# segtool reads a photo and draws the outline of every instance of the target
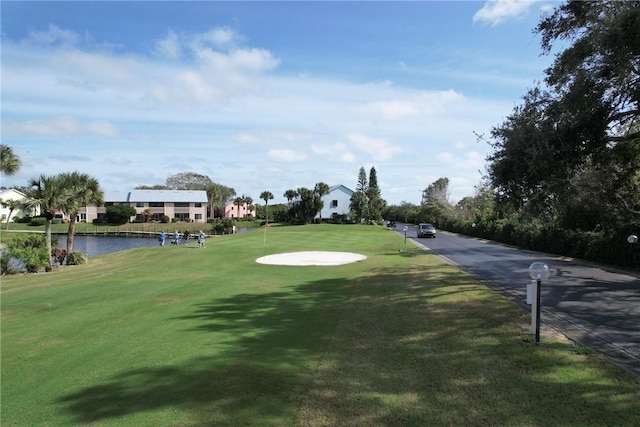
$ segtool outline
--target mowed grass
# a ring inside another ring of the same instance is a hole
[[[283,227],[209,239],[204,250],[195,245],[131,250],[94,258],[88,265],[62,268],[52,273],[2,278],[1,419],[3,426],[112,426],[363,426],[487,425],[538,426],[640,426],[640,380],[602,358],[566,342],[543,337],[543,345],[537,347],[522,332],[522,324],[530,322],[528,313],[434,256],[403,242],[402,236],[377,226],[316,226]],[[343,266],[293,267],[256,264],[258,256],[301,250],[355,251],[369,257],[364,261]]]

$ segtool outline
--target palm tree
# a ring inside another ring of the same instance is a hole
[[[266,223],[268,224],[269,220],[268,213],[268,200],[273,200],[274,196],[271,192],[267,191],[263,191],[260,195],[260,198],[265,201],[265,203]]]
[[[69,215],[69,223],[67,239],[67,254],[71,253],[73,249],[73,243],[78,212],[83,207],[90,205],[100,206],[104,201],[104,196],[97,180],[86,174],[76,172],[62,174],[61,177],[64,182],[64,186],[70,190],[70,195],[63,203],[60,209]]]
[[[288,208],[291,209],[293,204],[293,200],[298,196],[298,192],[296,190],[290,189],[288,191],[287,189],[283,195],[287,200],[288,202]]]
[[[9,226],[9,222],[11,218],[11,216],[14,210],[23,208],[24,202],[21,200],[12,199],[5,201],[7,202],[0,200],[0,205],[5,208],[9,208],[9,213],[6,221],[5,230],[7,230]]]
[[[249,213],[250,213],[253,207],[253,200],[251,197],[243,195],[244,202],[246,205],[246,209],[245,213],[248,209]]]
[[[319,218],[321,223],[322,221],[321,210],[323,207],[322,197],[325,195],[329,194],[330,188],[327,184],[323,182],[318,182],[315,186],[314,192],[318,200],[319,211]]]
[[[18,171],[21,165],[20,159],[15,155],[10,147],[6,145],[0,144],[0,172],[8,176],[13,175]]]
[[[65,186],[65,180],[61,175],[51,176],[41,175],[39,178],[30,180],[29,184],[31,191],[25,204],[29,207],[39,206],[41,211],[45,216],[45,235],[48,257],[49,268],[52,269],[51,255],[52,248],[51,235],[51,224],[56,212],[64,205],[71,196],[70,189]]]
[[[240,207],[245,203],[245,199],[244,195],[240,197],[236,197],[234,200],[234,205],[238,206],[237,207],[237,213],[236,217],[239,218],[240,218]]]

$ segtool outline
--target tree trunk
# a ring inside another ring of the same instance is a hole
[[[66,250],[67,252],[67,256],[72,253],[73,247],[73,242],[75,233],[75,229],[77,214],[73,214],[75,215],[70,215],[70,219],[69,224],[67,238],[67,246]]]
[[[47,249],[47,253],[49,272],[53,267],[51,256],[52,248],[51,230],[51,226],[52,220],[48,218],[48,215],[45,224],[45,238]]]
[[[5,230],[8,230],[9,226],[9,223],[13,209],[10,209],[9,211],[9,215],[8,215],[5,227]]]

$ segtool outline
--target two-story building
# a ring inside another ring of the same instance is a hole
[[[160,220],[163,215],[171,219],[176,218],[181,221],[192,222],[207,222],[207,207],[208,201],[206,191],[192,190],[134,190],[125,192],[111,191],[104,192],[104,206],[87,206],[79,211],[77,221],[90,222],[105,215],[108,206],[119,205],[132,206],[136,211],[136,215],[131,220],[144,220],[146,212],[150,212],[152,220]]]
[[[330,219],[341,216],[347,216],[350,212],[351,197],[355,192],[343,185],[336,185],[329,188],[329,193],[321,197],[321,201],[323,202],[323,206],[320,212],[314,218]],[[293,202],[294,205],[300,203],[300,197],[298,196]]]
[[[348,215],[350,211],[351,198],[354,193],[355,192],[343,185],[336,185],[331,187],[328,194],[324,195],[321,199],[323,202],[323,207],[320,212],[316,217],[325,219],[334,218],[337,216]]]
[[[244,203],[239,206],[232,201],[230,201],[225,205],[224,214],[224,218],[237,218],[256,217],[256,212],[255,205],[251,205]]]

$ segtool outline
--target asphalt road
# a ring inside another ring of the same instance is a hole
[[[551,273],[550,278],[542,283],[541,300],[541,322],[563,333],[574,341],[600,352],[617,364],[640,376],[640,276],[614,269],[531,251],[523,250],[487,241],[439,231],[436,238],[417,238],[415,226],[408,225],[406,230],[407,244],[412,242],[439,255],[449,262],[507,296],[520,305],[530,310],[530,306],[526,304],[526,286],[530,281],[528,270],[532,262],[541,261],[548,265]],[[404,235],[404,224],[397,224],[395,231]]]

